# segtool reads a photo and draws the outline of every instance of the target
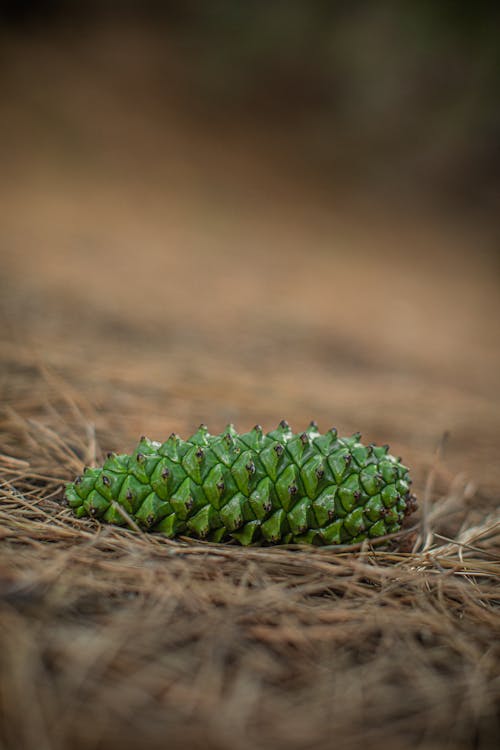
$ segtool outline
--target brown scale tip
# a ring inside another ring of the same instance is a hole
[[[204,452],[202,448],[198,448],[195,454],[196,458],[200,459],[201,460],[203,458],[204,454]]]
[[[283,454],[284,448],[282,444],[279,443],[273,447],[277,455],[280,456]]]
[[[145,457],[143,453],[139,452],[136,456],[136,461],[140,463],[144,461]]]
[[[300,438],[301,442],[305,445],[308,444],[309,440],[307,435],[304,431],[300,436]]]
[[[320,479],[324,476],[325,472],[324,469],[320,468],[318,468],[315,473],[316,473],[317,478]]]
[[[315,420],[311,420],[309,426],[312,428],[317,429],[318,427],[317,422]]]
[[[349,453],[347,453],[344,457],[346,464],[349,464],[352,460],[352,455]]]
[[[247,470],[249,474],[254,474],[256,470],[255,463],[251,461],[246,464],[246,470]]]
[[[115,454],[111,451],[109,451],[106,453],[106,457],[109,459],[113,458]]]
[[[77,485],[81,484],[82,480],[82,478],[83,477],[79,476],[74,480],[74,484]]]
[[[296,485],[295,484],[291,484],[288,488],[288,491],[290,495],[295,495],[298,491],[298,489]]]
[[[261,433],[263,430],[262,426],[260,424],[256,424],[253,429],[258,432]]]
[[[161,475],[163,479],[167,479],[170,475],[170,471],[168,468],[164,468]]]
[[[416,495],[409,495],[406,500],[406,504],[404,514],[406,517],[416,511],[418,507],[418,503]]]
[[[111,484],[110,478],[105,475],[102,475],[102,483],[107,486],[110,486]]]
[[[217,488],[220,492],[224,491],[225,487],[225,485],[223,481],[219,481],[221,482],[217,482],[216,486]]]
[[[288,429],[289,427],[289,423],[284,419],[282,419],[279,424],[279,426],[283,429]]]
[[[126,493],[126,497],[129,501],[130,500],[133,498],[133,494],[131,490],[129,488]]]

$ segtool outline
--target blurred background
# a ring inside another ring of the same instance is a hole
[[[185,435],[203,420],[215,431],[231,420],[243,430],[258,421],[268,428],[285,416],[297,430],[313,416],[324,430],[335,423],[343,431],[362,430],[367,438],[387,442],[414,464],[420,487],[442,433],[450,430],[448,457],[450,477],[462,471],[487,492],[500,485],[497,448],[500,433],[499,348],[500,68],[498,50],[499,10],[491,3],[279,1],[144,2],[11,0],[0,5],[0,222],[2,347],[7,398],[32,410],[44,407],[36,380],[22,375],[49,367],[93,407],[102,446],[128,448],[143,431],[158,439],[176,429]]]

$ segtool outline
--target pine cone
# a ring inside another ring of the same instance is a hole
[[[142,437],[132,456],[109,454],[102,468],[87,468],[81,476],[66,486],[66,498],[78,517],[93,516],[118,525],[125,525],[129,516],[142,528],[163,533],[171,538],[182,534],[218,542],[233,539],[244,545],[266,543],[351,544],[399,530],[404,516],[415,510],[415,497],[410,495],[408,469],[388,452],[388,446],[362,445],[359,433],[347,438],[338,438],[335,428],[321,436],[314,422],[302,434],[294,434],[284,420],[276,429],[264,435],[260,425],[240,436],[231,424],[221,435],[211,436],[203,424],[187,442],[173,433],[163,445]]]

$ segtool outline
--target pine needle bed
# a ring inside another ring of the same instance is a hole
[[[75,518],[63,500],[62,485],[88,462],[101,458],[92,415],[72,389],[52,373],[31,366],[10,352],[10,405],[2,411],[0,471],[0,747],[13,749],[165,747],[188,748],[303,748],[360,747],[486,748],[494,746],[500,691],[498,681],[498,518],[488,503],[472,497],[470,483],[449,475],[437,461],[428,475],[420,517],[380,548],[366,542],[350,548],[247,548],[164,537],[100,524],[97,520]]]

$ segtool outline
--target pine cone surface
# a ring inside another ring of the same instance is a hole
[[[388,446],[362,445],[359,434],[340,439],[335,428],[321,435],[314,422],[302,433],[294,434],[283,420],[276,429],[266,434],[259,426],[240,436],[231,424],[221,435],[210,435],[204,424],[186,442],[173,433],[163,445],[143,437],[132,455],[109,454],[102,468],[86,468],[82,476],[66,486],[66,497],[77,516],[94,516],[112,524],[126,525],[129,517],[144,529],[163,533],[171,538],[183,535],[219,542],[233,539],[243,545],[302,543],[323,545],[355,543],[398,531],[405,516],[415,509],[415,498],[411,495],[408,469],[388,451]]]

